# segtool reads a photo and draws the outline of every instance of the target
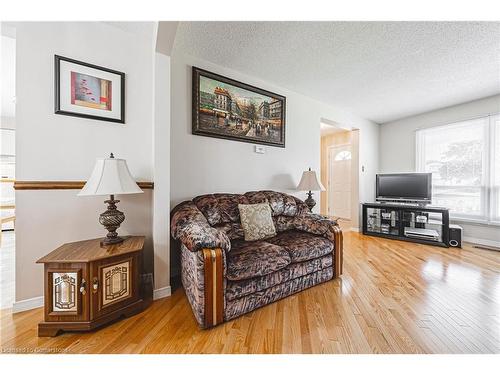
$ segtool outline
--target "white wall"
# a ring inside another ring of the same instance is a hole
[[[98,223],[98,215],[105,210],[104,197],[76,197],[78,190],[40,190],[36,191],[16,191],[16,289],[15,299],[17,303],[43,295],[43,265],[35,264],[36,260],[64,243],[93,238],[103,237],[106,233],[104,228]],[[152,217],[151,210],[152,194],[150,189],[143,194],[123,196],[119,197],[120,201],[118,208],[125,213],[126,218],[119,230],[120,235],[147,235],[147,241],[146,248],[148,263],[151,263],[152,253]]]
[[[171,63],[172,79],[171,146],[171,203],[172,207],[184,200],[189,199],[201,194],[219,192],[229,192],[240,193],[252,190],[271,189],[291,193],[303,199],[306,193],[294,191],[303,171],[310,167],[319,172],[320,166],[320,119],[328,119],[360,129],[360,162],[366,169],[362,172],[360,200],[370,200],[374,199],[374,176],[378,169],[378,125],[374,123],[358,117],[340,108],[333,107],[296,93],[218,65],[196,58],[174,48]],[[194,135],[191,134],[191,66],[203,68],[286,96],[286,148],[265,146],[266,154],[255,154],[253,144]],[[319,201],[319,193],[315,197]]]
[[[320,173],[320,121],[325,119],[341,123],[346,127],[359,129],[360,147],[360,201],[370,201],[374,199],[375,175],[378,169],[378,157],[379,125],[354,115],[344,109],[328,105],[291,91],[276,86],[272,84],[192,56],[174,48],[171,58],[171,178],[171,208],[183,201],[191,199],[198,195],[219,192],[241,193],[253,190],[270,189],[290,193],[302,199],[306,197],[305,193],[295,190],[303,171],[310,167]],[[286,96],[286,148],[265,146],[265,154],[255,154],[253,144],[194,135],[191,131],[191,83],[192,65]],[[172,271],[174,277],[178,272],[178,254],[174,249],[171,253]],[[318,202],[314,210],[319,212],[320,195],[315,193],[315,198]]]
[[[130,169],[136,178],[150,181],[153,175],[152,160],[152,91],[153,68],[151,42],[145,38],[99,22],[85,23],[20,23],[17,32],[17,107],[18,137],[17,176],[19,180],[77,180],[86,179],[90,173],[97,157],[107,156],[112,151],[116,156],[126,158]],[[126,125],[54,114],[54,54],[72,58],[121,71],[126,73]]]
[[[15,38],[2,35],[0,44],[1,54],[0,52],[1,64],[1,76],[2,78],[0,84],[1,89],[0,93],[1,101],[1,118],[0,127],[5,128],[15,128],[15,67],[16,45]]]
[[[487,115],[500,112],[500,95],[494,96],[430,112],[380,125],[380,169],[382,173],[407,172],[414,172],[416,167],[415,160],[415,131],[419,129],[431,127]],[[500,229],[497,227],[481,225],[475,225],[456,222],[464,228],[464,236],[470,238],[474,238],[482,240],[500,242]]]
[[[86,180],[90,174],[96,158],[106,156],[112,151],[116,156],[126,158],[131,172],[137,180],[153,181],[153,148],[154,49],[151,36],[129,32],[123,29],[99,22],[85,23],[17,23],[17,70],[16,75],[17,97],[17,180]],[[16,302],[43,295],[42,265],[34,264],[36,260],[63,243],[104,236],[105,230],[98,222],[98,214],[105,210],[104,197],[76,197],[76,190],[56,190],[50,191],[16,191]],[[54,114],[54,53],[68,57],[125,72],[126,76],[126,124],[119,124]],[[153,247],[152,242],[152,191],[140,195],[120,196],[119,208],[126,213],[126,220],[119,230],[120,234],[143,234],[147,236],[146,259],[147,267],[152,270]],[[168,137],[164,145],[168,150]]]
[[[155,298],[159,298],[170,294],[170,180],[170,61],[170,57],[160,53],[155,53],[154,64],[155,73],[154,88],[154,178],[155,186],[154,191],[153,214],[154,268]]]
[[[184,200],[188,200],[198,195],[219,192],[241,193],[253,190],[270,189],[290,193],[302,199],[306,197],[305,193],[295,190],[303,171],[310,167],[320,173],[320,121],[325,119],[341,123],[346,127],[359,129],[360,201],[374,201],[375,175],[378,171],[379,125],[359,117],[341,108],[334,107],[252,77],[189,55],[174,48],[171,58],[171,125],[170,166],[171,170],[170,191],[171,209]],[[191,131],[191,83],[192,65],[286,96],[286,148],[265,146],[265,154],[255,154],[253,144],[194,135]],[[178,273],[178,259],[175,249],[171,255],[171,271],[174,276]],[[314,194],[318,203],[314,209],[319,212],[320,194]]]

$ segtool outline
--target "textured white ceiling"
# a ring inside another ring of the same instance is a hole
[[[383,123],[420,113],[500,93],[500,22],[181,22],[178,28],[174,48],[181,51],[259,78],[328,103],[343,106],[355,113],[378,123]]]
[[[127,32],[135,34],[149,38],[153,38],[155,30],[155,22],[149,21],[144,22],[142,21],[106,21],[102,22],[109,25],[120,29]]]

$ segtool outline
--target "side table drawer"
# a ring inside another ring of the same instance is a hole
[[[138,287],[139,283],[140,257],[139,253],[133,253],[122,256],[98,261],[91,263],[91,275],[90,286],[92,302],[91,307],[91,320],[100,316],[120,309],[139,299],[139,292]]]
[[[78,263],[56,264],[49,263],[45,265],[45,320],[48,321],[85,321],[89,319],[89,303],[88,270],[87,265]]]

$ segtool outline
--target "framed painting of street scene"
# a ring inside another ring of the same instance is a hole
[[[192,71],[193,77],[193,93],[192,104],[193,108],[192,121],[192,130],[193,134],[280,147],[285,147],[285,127],[286,97],[213,73],[194,67]]]

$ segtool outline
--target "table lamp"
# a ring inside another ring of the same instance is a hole
[[[304,171],[301,179],[297,188],[297,190],[304,191],[308,191],[308,198],[304,201],[311,212],[316,203],[312,196],[313,195],[312,191],[325,191],[324,187],[318,179],[315,171],[312,171],[310,167],[308,171]]]
[[[102,245],[118,244],[124,241],[124,238],[119,237],[116,231],[125,219],[125,214],[117,209],[116,204],[121,201],[113,199],[116,194],[127,194],[144,193],[131,175],[127,165],[126,160],[115,158],[112,152],[109,158],[103,158],[97,159],[94,169],[90,177],[82,189],[77,196],[88,196],[109,195],[110,199],[103,202],[109,205],[106,211],[100,214],[99,221],[108,231],[107,235],[101,242]]]

